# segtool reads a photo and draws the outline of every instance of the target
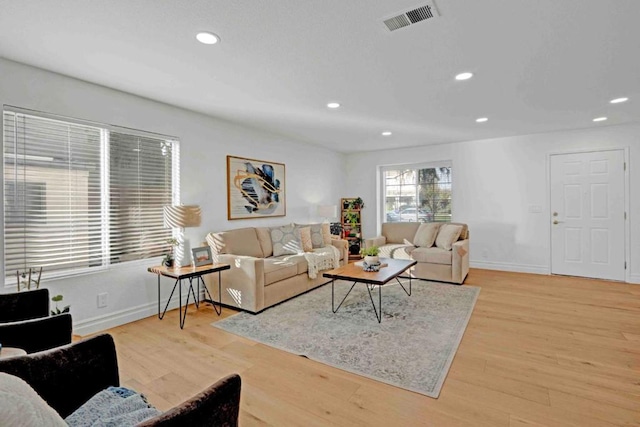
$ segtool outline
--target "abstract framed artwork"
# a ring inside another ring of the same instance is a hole
[[[286,216],[285,186],[285,165],[281,163],[231,156],[227,156],[227,211],[229,220]]]

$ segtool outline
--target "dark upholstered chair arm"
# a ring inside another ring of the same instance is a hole
[[[141,427],[160,426],[164,427],[179,426],[237,426],[238,422],[240,403],[241,380],[239,375],[234,374],[221,379],[199,394],[166,412],[156,417],[149,419],[137,426]]]
[[[17,321],[49,316],[49,292],[47,288],[6,294],[0,294],[0,323]]]
[[[71,343],[72,335],[72,316],[67,313],[54,316],[8,323],[0,323],[0,344],[6,347],[15,347],[23,349],[28,353],[32,353],[49,349],[65,345]]]
[[[53,408],[64,418],[73,412],[95,394],[110,386],[119,386],[119,379],[115,345],[113,339],[110,335],[104,334],[62,347],[50,350],[7,359],[0,359],[0,371],[23,378]]]

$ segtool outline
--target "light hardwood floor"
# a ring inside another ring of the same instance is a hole
[[[161,409],[167,409],[192,396],[222,376],[236,371],[243,378],[240,425],[307,426],[519,426],[583,426],[640,425],[640,286],[596,280],[512,273],[472,269],[465,284],[482,287],[478,301],[439,398],[434,399],[380,383],[250,341],[211,327],[210,323],[219,319],[210,306],[190,307],[184,330],[179,329],[177,311],[169,312],[163,321],[152,317],[109,330],[116,340],[122,384],[146,393],[151,402]],[[236,313],[225,307],[222,317]]]

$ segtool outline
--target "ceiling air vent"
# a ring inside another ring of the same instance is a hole
[[[393,31],[439,16],[439,14],[434,4],[432,3],[408,11],[396,16],[384,20],[384,23],[389,31]]]

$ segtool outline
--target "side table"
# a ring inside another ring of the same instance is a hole
[[[0,352],[0,359],[5,359],[14,357],[19,356],[25,355],[28,353],[24,350],[19,348],[9,347],[1,347]]]
[[[177,287],[179,292],[180,328],[183,329],[187,313],[190,295],[193,294],[195,304],[197,309],[199,307],[200,283],[203,285],[205,292],[209,297],[207,301],[211,303],[216,313],[220,315],[222,310],[221,297],[221,271],[230,269],[230,265],[218,263],[196,267],[188,266],[176,268],[170,268],[162,266],[151,267],[147,268],[149,272],[157,274],[158,280],[158,317],[162,320],[166,313],[168,306]],[[169,277],[175,279],[174,286],[163,311],[161,312],[160,280],[161,276]],[[217,307],[202,277],[204,275],[209,274],[218,272],[219,301]],[[182,308],[182,279],[189,279],[189,286],[183,315]],[[198,291],[196,295],[192,281],[196,279]]]

